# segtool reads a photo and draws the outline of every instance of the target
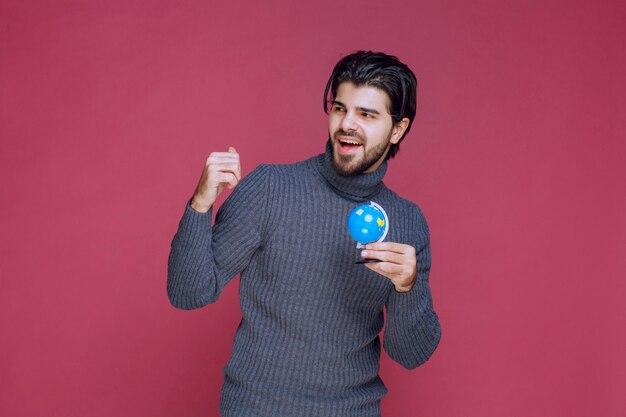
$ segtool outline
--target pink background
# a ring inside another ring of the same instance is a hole
[[[383,354],[380,373],[391,392],[383,402],[384,417],[626,416],[626,304],[626,191],[626,7],[624,1],[314,1],[3,1],[0,6],[0,178],[1,184],[0,415],[13,417],[62,416],[217,416],[222,373],[240,316],[235,280],[216,304],[189,313],[170,307],[165,292],[167,254],[185,203],[194,189],[208,153],[234,145],[241,153],[245,174],[259,164],[298,161],[323,151],[327,122],[321,108],[323,87],[338,58],[356,49],[384,50],[408,62],[420,79],[418,117],[397,158],[391,164],[385,183],[402,195],[419,203],[430,221],[433,249],[432,290],[443,329],[442,343],[430,361],[415,371],[406,371]]]

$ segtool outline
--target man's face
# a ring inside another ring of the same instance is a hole
[[[408,125],[408,119],[404,119],[394,127],[391,116],[388,110],[389,104],[389,98],[383,90],[366,85],[357,87],[352,82],[344,82],[339,85],[329,113],[329,136],[333,153],[333,165],[336,172],[345,176],[374,172],[384,160],[391,145],[397,143]]]

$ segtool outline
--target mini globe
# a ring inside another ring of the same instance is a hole
[[[372,203],[357,206],[349,213],[347,224],[350,234],[354,240],[363,245],[381,240],[385,238],[388,227],[388,221],[386,213],[378,204],[371,202]]]

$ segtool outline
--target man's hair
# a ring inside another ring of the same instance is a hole
[[[399,142],[391,146],[385,159],[392,159],[399,150],[399,145],[409,131],[416,114],[416,94],[417,82],[414,74],[409,67],[400,61],[396,57],[379,52],[365,51],[357,51],[343,58],[336,64],[326,86],[324,94],[324,111],[328,115],[329,104],[335,99],[338,87],[343,82],[350,82],[357,86],[370,86],[383,90],[389,98],[390,106],[389,111],[394,125],[401,121],[405,117],[409,119],[409,124]]]

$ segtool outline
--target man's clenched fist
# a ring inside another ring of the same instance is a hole
[[[207,213],[221,193],[224,185],[228,184],[229,190],[236,186],[241,178],[241,171],[239,155],[234,147],[229,147],[228,152],[215,152],[211,153],[207,160],[201,177],[190,204],[193,209],[199,212]]]

